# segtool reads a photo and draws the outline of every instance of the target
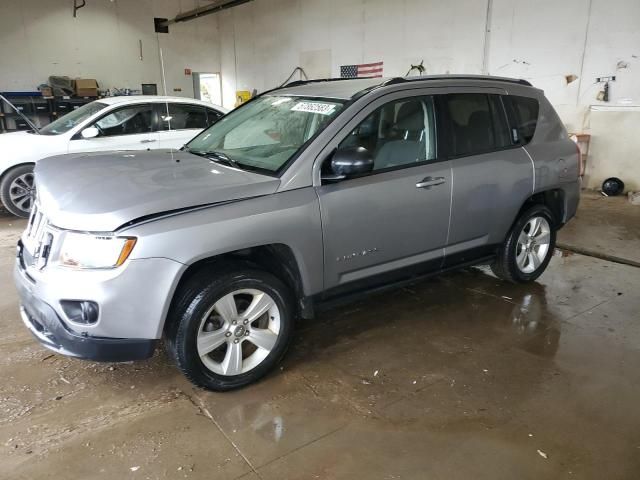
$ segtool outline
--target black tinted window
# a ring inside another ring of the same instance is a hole
[[[491,124],[491,117],[488,96],[484,94],[452,94],[445,96],[445,104],[450,120],[450,127],[448,133],[449,154],[456,156],[469,155],[489,151],[494,148],[494,136]]]
[[[538,120],[539,104],[537,100],[533,98],[516,96],[513,95],[502,97],[511,103],[514,116],[514,120],[516,124],[518,141],[525,144],[530,142],[534,136]]]
[[[449,127],[446,131],[447,140],[450,156],[464,156],[484,153],[512,146],[505,110],[498,95],[493,95],[470,93],[468,94],[451,94],[445,96],[444,105],[449,118]]]
[[[160,114],[160,120],[161,130],[205,129],[208,125],[207,114],[207,108],[197,105],[170,103],[168,105],[168,115],[166,105],[162,103]]]
[[[498,148],[506,148],[514,144],[511,140],[509,128],[504,107],[500,98],[498,95],[489,95],[489,100],[491,112],[492,125],[493,127],[495,138],[495,146]]]
[[[219,119],[222,117],[222,113],[216,110],[212,109],[206,109],[207,115],[207,126],[209,126],[213,124]]]

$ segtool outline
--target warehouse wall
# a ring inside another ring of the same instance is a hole
[[[281,84],[296,66],[302,66],[311,77],[339,76],[340,65],[384,61],[385,76],[404,75],[410,66],[423,60],[428,73],[485,73],[525,78],[544,90],[571,131],[592,133],[593,151],[601,155],[612,141],[624,142],[616,128],[625,111],[640,110],[640,0],[625,0],[437,0],[258,0],[189,22],[171,26],[169,34],[154,34],[152,17],[173,17],[176,13],[206,4],[206,0],[90,0],[74,20],[71,15],[71,0],[1,0],[0,5],[0,90],[30,90],[53,73],[97,78],[103,87],[138,87],[140,83],[161,83],[158,48],[163,48],[169,93],[192,95],[192,79],[183,70],[222,72],[224,106],[233,107],[236,90],[264,90]],[[622,109],[622,115],[613,115],[609,131],[590,131],[592,105]],[[595,83],[596,76],[617,75],[617,81],[611,84],[609,104],[595,99],[602,86]],[[631,159],[627,183],[640,190],[640,160],[637,152],[628,152]],[[618,162],[617,158],[598,158],[599,172],[607,172],[607,162]],[[591,186],[597,186],[600,175],[587,175]],[[139,60],[138,39],[143,39],[144,59]],[[568,84],[567,75],[578,77]]]
[[[484,73],[525,78],[544,90],[572,132],[590,131],[590,105],[609,105],[632,110],[640,110],[640,0],[493,0],[488,21],[489,33],[485,36],[487,24],[487,1],[474,0],[285,0],[257,0],[217,14],[221,47],[220,56],[225,106],[233,106],[235,89],[262,90],[276,86],[284,81],[295,66],[303,66],[310,77],[339,76],[340,65],[384,61],[384,76],[404,75],[410,66],[423,60],[428,73]],[[595,97],[602,86],[595,83],[596,76],[616,75],[617,80],[610,85],[610,103],[600,102]],[[600,146],[619,139],[614,122],[608,132],[593,132],[594,151],[603,152]],[[629,152],[637,157],[626,177],[640,190],[640,154]],[[589,175],[590,186],[595,187],[601,180],[599,175]],[[567,84],[566,75],[579,77]],[[617,159],[599,159],[600,163]]]
[[[162,86],[159,53],[159,45],[163,51],[168,90],[169,94],[193,96],[192,78],[183,74],[186,67],[194,71],[219,72],[218,20],[211,16],[189,23],[172,25],[170,35],[154,33],[153,17],[171,18],[181,11],[192,9],[197,5],[197,0],[87,0],[87,6],[78,11],[77,18],[72,17],[72,0],[1,0],[0,5],[0,91],[32,91],[52,74],[98,79],[101,88],[117,87],[139,89],[141,83],[157,83],[161,94]],[[143,54],[140,60],[139,39],[143,41]]]

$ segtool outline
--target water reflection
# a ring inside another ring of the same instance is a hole
[[[278,414],[274,414],[274,407],[271,403],[249,404],[238,404],[225,412],[225,419],[230,428],[233,432],[246,429],[248,425],[251,430],[267,440],[277,443],[281,441],[285,432],[285,423],[283,417]]]

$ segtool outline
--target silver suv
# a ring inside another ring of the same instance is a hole
[[[24,323],[45,346],[61,353],[91,360],[128,361],[151,357],[161,337],[178,367],[194,384],[214,391],[242,387],[264,376],[282,358],[292,337],[296,318],[310,318],[321,304],[473,264],[491,264],[495,275],[510,282],[529,282],[543,273],[552,255],[557,230],[574,215],[579,199],[579,153],[544,94],[523,80],[469,76],[437,76],[411,78],[302,81],[265,93],[232,112],[177,151],[124,152],[66,155],[43,160],[36,166],[37,201],[19,245],[15,273]]]

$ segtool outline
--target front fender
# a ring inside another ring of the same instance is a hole
[[[283,244],[290,248],[295,257],[299,269],[304,295],[311,295],[323,289],[323,255],[321,219],[317,195],[312,187],[308,187],[239,201],[163,218],[122,229],[118,233],[139,237],[131,256],[132,259],[161,257],[171,259],[186,265],[191,265],[201,260],[248,248],[266,245]]]

